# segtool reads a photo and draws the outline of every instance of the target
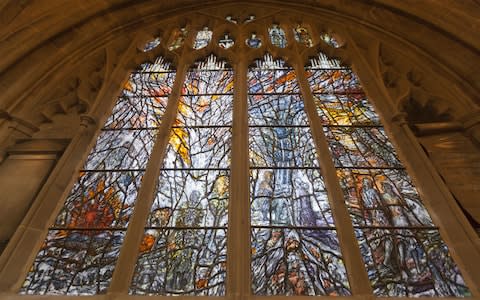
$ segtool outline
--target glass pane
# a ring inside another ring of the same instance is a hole
[[[106,293],[114,268],[124,236],[124,231],[98,231],[88,230],[84,231],[72,230],[50,230],[44,243],[33,264],[21,289],[19,294],[62,295],[90,295]]]
[[[63,207],[56,219],[54,226],[58,227],[75,228],[103,228],[118,227],[125,228],[127,225],[132,212],[143,174],[143,172],[132,172],[82,172],[77,182],[74,186]]]
[[[234,40],[229,34],[225,34],[224,37],[219,40],[218,44],[221,48],[226,49],[228,49],[234,46]]]
[[[257,35],[252,33],[250,37],[251,38],[246,39],[246,44],[251,48],[260,48],[262,45],[261,39],[256,36]]]
[[[169,43],[168,49],[171,51],[175,50],[183,46],[183,44],[187,36],[188,30],[187,32],[186,28],[182,28],[175,30],[172,35],[170,41],[171,39],[170,45]]]
[[[109,130],[101,132],[94,147],[91,151],[84,166],[84,170],[101,170],[124,169],[144,169],[150,156],[155,140],[156,134],[156,130]]]
[[[252,275],[252,290],[255,295],[320,295],[341,296],[350,295],[349,285],[339,246],[337,240],[336,231],[330,230],[269,229],[262,228],[252,230],[251,236],[252,250],[252,261],[251,265]]]
[[[280,93],[300,93],[296,77],[294,70],[290,69],[278,69],[274,70],[262,69],[251,69],[248,73],[248,82],[249,88],[248,92],[251,94]]]
[[[333,226],[333,221],[324,182],[318,170],[314,169],[263,169],[261,170],[250,170],[251,210],[251,224],[254,226],[304,226],[308,227],[327,226]]]
[[[226,226],[227,222],[227,210],[229,195],[229,171],[199,170],[177,171],[170,171],[164,170],[161,173],[153,206],[147,223],[147,227],[162,227],[166,226],[171,227],[189,227]]]
[[[299,25],[293,29],[296,41],[302,44],[307,47],[311,47],[313,46],[313,42],[307,28]]]
[[[148,72],[135,73],[131,73],[129,81],[125,84],[122,96],[135,97],[143,98],[146,97],[166,97],[171,94],[171,90],[175,77],[175,72],[167,72],[163,69],[157,70],[155,65],[152,67],[150,67]]]
[[[340,70],[342,69],[334,70],[324,70],[312,69],[307,71],[307,75],[309,83],[313,93],[327,93],[346,94],[363,93],[363,91],[357,77],[354,74],[351,70]]]
[[[339,48],[340,46],[340,45],[337,40],[336,40],[334,36],[333,36],[329,34],[325,33],[320,36],[320,37],[322,40],[330,46],[334,48]]]
[[[144,51],[142,52],[147,52],[152,50],[158,46],[160,45],[161,39],[160,37],[156,37],[145,44],[142,50]]]
[[[155,230],[151,229],[146,231],[139,249],[140,253],[130,289],[130,294],[143,295],[187,295],[210,296],[225,296],[226,266],[226,229]]]
[[[249,128],[249,135],[250,163],[252,167],[277,167],[281,168],[296,167],[313,167],[318,166],[316,155],[315,145],[309,128],[275,127],[265,127],[261,128]]]
[[[364,94],[339,95],[325,94],[316,94],[314,99],[317,107],[317,111],[324,125],[338,125],[342,126],[363,125],[379,125],[380,121],[378,116]]]
[[[164,168],[228,168],[230,161],[231,129],[223,127],[221,128],[173,128],[170,138],[164,163]]]
[[[249,108],[248,112],[250,125],[308,125],[308,120],[304,108],[303,101],[300,96],[301,95],[291,94],[289,95],[251,95],[248,97],[249,103]]]
[[[370,280],[376,296],[417,297],[425,296],[436,297],[467,297],[472,295],[466,286],[458,268],[451,258],[447,247],[443,242],[437,230],[418,230],[396,229],[392,230],[380,229],[357,229],[356,232]]]
[[[200,49],[204,48],[208,45],[212,38],[213,32],[208,29],[208,27],[206,27],[201,31],[200,31],[197,33],[193,48],[196,49]]]
[[[177,118],[175,126],[211,126],[215,125],[220,126],[232,124],[233,95],[216,95],[194,96],[183,96],[180,100]]]
[[[165,112],[168,100],[168,97],[149,97],[122,96],[118,100],[113,110],[111,115],[103,128],[110,129],[143,128],[159,127],[161,123],[161,120]]]
[[[324,131],[336,166],[345,167],[403,167],[398,159],[395,151],[384,131],[382,127],[324,127]]]
[[[278,24],[273,24],[268,30],[271,43],[275,46],[281,48],[285,48],[287,45],[287,39],[284,30],[280,28]]]
[[[185,80],[184,87],[182,93],[185,95],[192,95],[215,94],[233,94],[233,70],[214,70],[210,71],[202,70],[197,70],[188,72]]]
[[[408,175],[405,170],[401,169],[338,169],[337,173],[346,198],[346,202],[353,220],[354,225],[359,226],[365,225],[372,226],[434,226],[431,219]]]

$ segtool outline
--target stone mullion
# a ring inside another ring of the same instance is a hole
[[[232,141],[230,193],[228,224],[227,257],[227,296],[232,299],[236,299],[248,297],[251,293],[250,258],[250,215],[249,192],[248,132],[247,103],[247,69],[248,63],[244,60],[240,59],[234,66],[234,91]]]
[[[174,121],[176,117],[178,105],[188,66],[183,59],[178,65],[171,95],[169,96],[167,108],[162,120],[161,126],[158,130],[156,141],[148,162],[137,197],[133,213],[130,219],[124,240],[108,292],[110,294],[128,294],[129,289],[138,257],[138,252],[139,246],[144,235],[144,229],[153,201],[159,175],[168,143]]]
[[[305,104],[305,108],[310,124],[312,135],[314,139],[323,179],[327,188],[329,202],[331,207],[335,222],[336,229],[343,259],[347,271],[350,287],[353,295],[372,295],[372,290],[354,231],[350,215],[345,204],[344,195],[338,180],[335,167],[329,149],[327,140],[323,132],[323,128],[321,120],[317,113],[313,95],[308,82],[303,64],[298,58],[294,66],[303,99]]]

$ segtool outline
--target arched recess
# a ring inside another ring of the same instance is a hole
[[[429,43],[392,27],[390,31],[380,26],[387,24],[387,16],[393,17],[400,25],[404,21],[411,26],[428,23],[405,15],[381,5],[366,7],[361,4],[315,4],[306,2],[280,5],[277,1],[248,3],[248,8],[232,4],[228,1],[207,2],[200,7],[185,0],[173,6],[152,1],[141,3],[126,2],[85,11],[84,18],[56,33],[50,32],[51,36],[23,51],[17,51],[18,57],[10,55],[3,60],[6,71],[2,75],[2,84],[7,87],[2,107],[6,119],[0,124],[5,145],[12,145],[25,130],[20,129],[21,125],[36,129],[26,133],[35,139],[45,138],[47,126],[61,132],[65,126],[60,120],[62,116],[72,120],[71,124],[79,124],[80,114],[87,113],[91,117],[83,117],[83,122],[68,138],[73,138],[70,148],[74,148],[75,141],[83,148],[90,144],[99,124],[103,124],[113,100],[119,92],[128,73],[135,65],[159,55],[163,56],[178,64],[181,56],[184,64],[190,64],[211,52],[236,64],[241,56],[250,61],[267,51],[288,61],[304,60],[320,51],[342,59],[356,70],[375,105],[401,149],[415,147],[416,139],[400,124],[405,121],[398,118],[402,101],[410,97],[427,104],[429,99],[438,97],[456,100],[452,119],[464,124],[472,121],[467,113],[479,107],[475,102],[476,82],[467,65],[449,59],[447,53],[434,54],[434,46],[444,41],[463,53],[465,61],[476,57],[475,47],[460,39],[454,39],[448,30],[440,30],[431,24],[423,30],[435,32],[439,41]],[[269,21],[288,24],[309,23],[315,36],[315,48],[301,49],[290,46],[280,50],[267,43],[262,48],[239,55],[239,51],[244,48],[245,31],[258,32],[266,42],[268,34],[266,30]],[[237,42],[237,47],[227,51],[211,45],[196,51],[191,50],[193,35],[189,35],[184,47],[173,53],[164,48],[173,29],[184,26],[194,31],[199,30],[206,25],[214,29],[214,40],[228,30]],[[344,37],[345,45],[335,50],[318,40],[322,31],[333,31]],[[225,15],[231,14],[240,20],[247,19],[253,10],[258,21],[245,25],[241,36],[235,25],[224,22]],[[78,169],[85,151],[71,149],[59,163]],[[429,172],[435,172],[424,157],[412,160],[418,154],[417,150],[400,152],[413,169],[417,162],[428,167]],[[164,43],[158,48],[144,54],[140,49],[146,41],[160,35]],[[429,188],[440,194],[449,192],[440,181]],[[63,179],[49,179],[61,186],[67,186],[71,180],[58,174],[53,175]],[[478,136],[478,123],[469,126],[473,137]],[[368,14],[359,17],[355,9],[367,8]],[[448,209],[458,215],[458,208],[452,204]],[[474,238],[466,227],[464,237]],[[8,252],[2,258],[2,265],[7,262]],[[50,189],[47,185],[41,193],[45,194]],[[35,214],[33,208],[26,221]],[[400,121],[396,124],[391,121],[394,117]],[[473,240],[466,247],[479,242]],[[63,191],[56,191],[60,198]],[[382,15],[386,10],[390,15]]]

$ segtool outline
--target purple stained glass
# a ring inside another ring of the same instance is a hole
[[[251,127],[249,133],[250,163],[252,167],[277,167],[281,168],[296,167],[318,167],[315,145],[309,128],[281,127]]]
[[[59,213],[54,224],[55,227],[74,228],[102,228],[107,229],[113,227],[117,227],[126,228],[133,209],[136,198],[143,174],[143,172],[121,171],[123,172],[81,172],[79,179],[72,189],[62,209]]]
[[[165,170],[161,172],[155,198],[147,224],[147,227],[187,227],[195,226],[210,227],[227,226],[227,214],[229,194],[229,171],[205,170]]]
[[[92,295],[105,293],[109,285],[124,236],[124,231],[70,230],[50,230],[45,241],[36,258],[19,293],[22,294],[51,295]]]
[[[392,144],[391,144],[382,127],[323,127],[336,167],[402,167]]]
[[[172,296],[176,295],[205,296],[225,296],[226,266],[226,229],[167,229],[161,230],[147,229],[139,249],[140,253],[130,289],[130,294],[139,295],[160,295]]]
[[[94,147],[91,151],[84,166],[84,170],[102,170],[125,169],[144,169],[148,161],[155,141],[156,134],[156,130],[106,130],[101,132]]]
[[[304,104],[299,94],[268,95],[261,94],[263,95],[249,95],[248,99],[249,103],[249,107],[248,111],[249,115],[249,125],[265,125],[269,126],[288,125],[294,126],[299,125],[308,125],[308,120],[304,108]]]
[[[340,184],[344,192],[346,203],[355,226],[392,226],[397,227],[434,226],[431,219],[408,175],[404,169],[338,169],[337,174],[340,180]]]
[[[332,215],[324,182],[318,170],[314,169],[262,169],[260,170],[250,170],[251,208],[251,224],[254,226],[304,226],[308,227],[327,226],[334,226]]]
[[[459,270],[450,256],[448,248],[442,240],[438,230],[394,229],[357,229],[356,232],[364,262],[376,296],[385,297],[389,296],[402,297],[468,297],[472,295],[467,287]]]
[[[346,296],[351,294],[345,268],[343,262],[337,236],[335,230],[322,230],[253,228],[251,233],[252,253],[251,269],[252,273],[252,290],[255,295],[269,296],[280,295],[315,295]]]

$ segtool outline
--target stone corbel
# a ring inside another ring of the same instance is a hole
[[[4,110],[0,110],[0,119],[5,119],[8,123],[8,127],[10,131],[10,136],[15,139],[18,138],[30,138],[33,134],[39,130],[39,128],[31,123],[20,118],[14,116],[10,114]]]

